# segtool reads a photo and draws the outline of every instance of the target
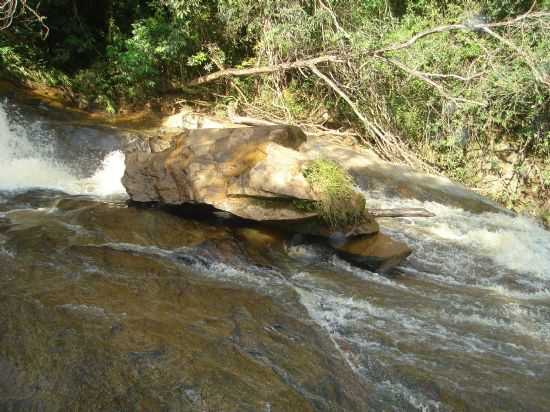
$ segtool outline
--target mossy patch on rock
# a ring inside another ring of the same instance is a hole
[[[332,228],[340,228],[358,224],[363,218],[365,211],[365,198],[355,191],[353,178],[337,163],[333,161],[324,159],[318,159],[308,163],[303,170],[303,174],[313,190],[318,196],[320,200],[316,201],[298,200],[294,201],[294,206],[301,210],[315,212]]]

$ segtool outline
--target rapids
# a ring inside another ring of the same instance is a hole
[[[355,268],[318,245],[286,246],[282,235],[263,227],[170,209],[128,206],[120,179],[124,172],[124,140],[116,129],[54,123],[44,114],[4,101],[0,108],[0,410],[68,410],[365,411],[550,410],[550,233],[528,218],[501,213],[474,213],[437,202],[398,198],[363,189],[371,207],[423,207],[437,214],[435,218],[380,219],[382,230],[408,243],[415,251],[393,275],[382,275]]]

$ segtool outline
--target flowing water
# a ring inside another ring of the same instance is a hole
[[[550,233],[529,219],[501,213],[476,213],[435,202],[391,198],[378,191],[365,192],[371,206],[426,207],[437,217],[380,220],[383,231],[410,244],[415,252],[393,275],[382,275],[355,268],[318,245],[286,246],[284,236],[269,230],[198,213],[128,205],[120,179],[124,171],[123,149],[129,137],[111,129],[50,122],[46,116],[3,102],[0,113],[0,410],[287,411],[471,411],[550,411]]]

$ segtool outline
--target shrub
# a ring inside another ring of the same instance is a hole
[[[335,229],[357,224],[363,217],[365,210],[365,203],[364,198],[355,191],[353,178],[337,163],[333,161],[323,159],[319,159],[309,163],[304,169],[303,174],[315,193],[320,197],[319,201],[309,203],[304,205],[317,213],[330,227]]]

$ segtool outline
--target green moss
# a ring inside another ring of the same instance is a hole
[[[320,200],[315,202],[300,200],[294,202],[295,207],[301,210],[308,211],[315,211],[331,228],[340,228],[355,224],[361,220],[365,210],[365,201],[363,197],[354,190],[354,182],[352,177],[336,162],[324,159],[319,159],[311,162],[304,168],[303,174],[315,193],[319,196]]]
[[[295,208],[301,211],[309,213],[312,212],[317,212],[317,208],[316,204],[317,202],[309,200],[301,199],[293,199],[292,203]]]
[[[546,228],[550,229],[550,210],[545,210],[547,211],[542,212],[541,217],[543,224]]]

